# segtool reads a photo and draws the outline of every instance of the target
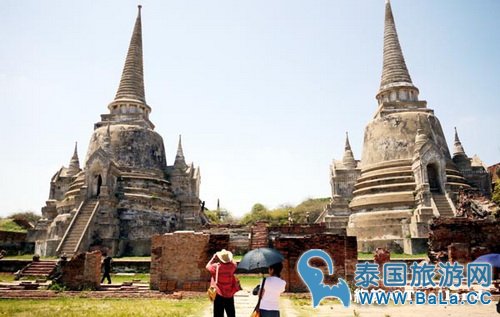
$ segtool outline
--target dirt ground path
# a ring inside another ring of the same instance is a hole
[[[235,308],[237,317],[249,317],[255,307],[258,298],[252,294],[248,291],[243,290],[235,294]],[[299,316],[293,306],[292,302],[286,296],[282,296],[280,301],[281,309],[281,316],[284,317],[299,317]],[[202,317],[213,317],[213,304],[209,303],[203,313]]]
[[[249,291],[242,290],[235,294],[235,308],[237,317],[242,316],[246,317],[250,315],[254,308],[256,304],[257,300],[257,296],[253,296]],[[209,302],[204,311],[202,317],[213,317],[213,304]]]

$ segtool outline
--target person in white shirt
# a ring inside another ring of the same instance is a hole
[[[261,317],[280,317],[279,306],[279,300],[280,296],[285,290],[286,282],[280,278],[280,274],[284,265],[280,262],[270,266],[268,270],[269,270],[269,276],[265,280],[264,287],[259,291],[263,292],[259,308]]]

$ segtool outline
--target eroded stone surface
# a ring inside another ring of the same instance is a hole
[[[326,223],[332,232],[340,232],[345,228],[348,234],[358,237],[359,251],[370,252],[379,247],[389,248],[393,251],[418,251],[421,240],[427,238],[429,231],[428,222],[434,217],[452,217],[456,215],[457,194],[461,188],[468,188],[472,185],[476,186],[487,195],[491,192],[491,184],[486,170],[480,160],[468,159],[456,134],[454,154],[452,159],[441,125],[433,110],[427,107],[427,102],[419,99],[419,90],[413,83],[407,68],[399,42],[390,2],[386,2],[382,80],[376,97],[378,106],[372,119],[365,128],[362,157],[360,161],[355,161],[347,140],[343,161],[334,161],[331,167],[332,200],[317,221]]]
[[[76,147],[68,168],[63,167],[52,177],[49,199],[42,209],[43,218],[29,235],[29,240],[36,243],[35,252],[42,255],[53,255],[64,252],[71,254],[92,249],[98,249],[115,255],[150,255],[152,235],[188,228],[193,229],[208,221],[200,210],[199,188],[200,182],[199,169],[192,164],[186,164],[180,143],[175,162],[168,167],[163,139],[155,130],[149,118],[151,107],[146,103],[142,70],[142,42],[141,17],[139,12],[135,26],[118,91],[115,98],[108,106],[109,113],[101,115],[101,120],[95,123],[84,165],[80,168]]]

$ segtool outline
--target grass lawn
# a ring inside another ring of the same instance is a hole
[[[15,277],[13,273],[4,272],[0,272],[0,282],[7,282],[9,283],[14,281],[14,277]]]
[[[113,261],[150,261],[152,257],[148,256],[137,256],[135,257],[119,257],[113,258]],[[5,256],[4,259],[17,260],[32,260],[33,254],[23,254],[25,255],[9,256]],[[39,259],[46,260],[56,260],[60,258],[56,256],[55,256],[43,256]]]
[[[150,273],[131,273],[129,274],[111,274],[111,279],[113,284],[120,284],[124,282],[131,282],[134,280],[140,280],[140,283],[150,283]],[[13,282],[15,277],[13,273],[0,272],[0,282]],[[35,280],[37,277],[25,277],[20,280]],[[0,311],[0,317],[1,315],[1,309]]]
[[[179,300],[163,299],[97,299],[75,298],[64,298],[41,300],[32,300],[24,299],[20,300],[6,299],[0,299],[0,316],[29,316],[46,317],[58,316],[63,317],[86,316],[98,317],[107,316],[113,316],[117,317],[128,316],[144,317],[161,316],[178,317],[199,316],[201,311],[207,306],[207,300],[205,295],[198,297]]]
[[[8,255],[10,256],[6,256],[2,259],[11,260],[32,260],[33,256],[33,254],[25,254],[23,255],[18,255],[14,256]],[[59,258],[56,256],[41,256],[40,259],[43,260],[56,260]]]
[[[259,274],[239,274],[235,275],[237,276],[243,289],[246,290],[251,291],[261,282],[262,278],[263,277]]]
[[[128,274],[111,274],[111,280],[113,284],[120,284],[124,282],[132,282],[132,280],[140,280],[142,284],[143,283],[149,283],[150,281],[150,274],[148,273],[132,273]],[[104,282],[107,283],[106,279]],[[102,278],[102,273],[101,276]]]

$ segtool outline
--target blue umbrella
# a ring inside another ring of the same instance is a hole
[[[500,268],[500,254],[495,253],[491,253],[491,254],[482,255],[472,262],[477,262],[488,263],[492,265],[492,267],[495,267]]]
[[[261,269],[266,268],[272,265],[283,261],[284,257],[276,249],[268,248],[258,248],[250,251],[245,254],[241,260],[238,265],[238,269],[249,271],[253,271]]]

